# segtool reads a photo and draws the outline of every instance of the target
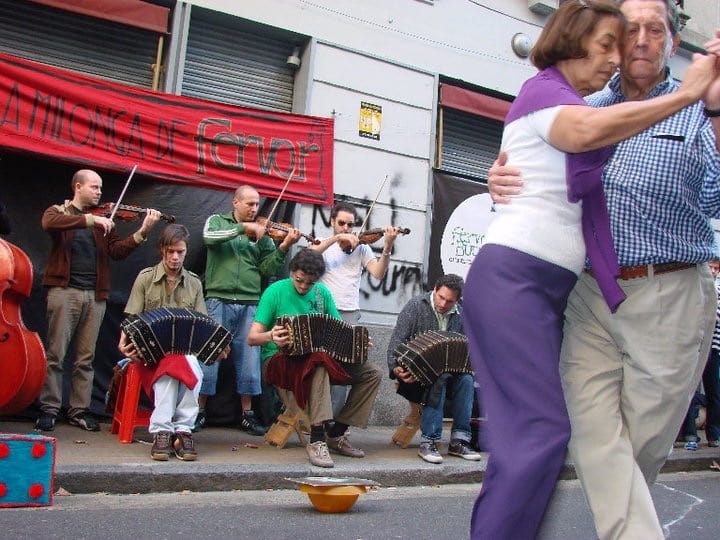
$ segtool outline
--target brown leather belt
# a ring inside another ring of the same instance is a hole
[[[620,267],[620,272],[619,279],[626,280],[645,277],[649,276],[649,269],[653,268],[653,274],[662,274],[687,269],[697,266],[696,264],[676,262],[671,262],[652,265],[647,265],[624,267]],[[584,270],[594,277],[594,272],[590,269],[586,269]]]

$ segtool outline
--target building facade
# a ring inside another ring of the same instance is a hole
[[[472,225],[486,201],[486,173],[499,149],[503,117],[523,81],[535,73],[526,56],[559,0],[297,0],[108,0],[100,3],[81,0],[0,0],[0,52],[139,88],[251,109],[334,119],[332,158],[333,198],[355,203],[367,228],[395,225],[409,228],[411,234],[397,238],[387,275],[381,282],[364,274],[361,285],[362,320],[373,329],[373,360],[383,367],[387,341],[397,313],[408,300],[426,289],[438,275],[450,271],[463,274],[482,242],[482,229]],[[720,3],[703,0],[679,2],[688,17],[682,48],[670,63],[674,76],[681,78],[691,56],[720,26]],[[329,205],[297,203],[292,222],[303,231],[322,237],[329,234]],[[383,385],[373,423],[393,423],[405,413],[389,385]],[[473,196],[475,201],[462,215],[453,212]],[[195,214],[212,213],[201,208]]]

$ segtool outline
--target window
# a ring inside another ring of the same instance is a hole
[[[440,104],[438,118],[438,147],[436,168],[454,174],[480,181],[486,182],[488,170],[497,157],[501,143],[504,117],[509,109],[510,102],[446,83],[442,83],[440,91]]]

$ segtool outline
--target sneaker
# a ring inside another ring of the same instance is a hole
[[[252,435],[261,436],[265,435],[268,430],[268,428],[258,423],[252,411],[246,411],[248,412],[243,412],[242,417],[240,424],[240,429],[249,433]]]
[[[151,448],[151,455],[152,459],[160,461],[167,461],[171,455],[172,447],[171,443],[172,439],[172,433],[168,431],[161,431],[154,434],[153,444]]]
[[[718,440],[708,440],[708,447],[719,447],[719,443]]]
[[[37,418],[34,429],[40,431],[53,431],[55,426],[56,416],[48,413],[43,413]]]
[[[334,452],[349,457],[361,458],[365,456],[365,454],[363,450],[356,448],[349,442],[347,436],[343,435],[342,436],[333,438],[326,436],[326,443],[329,449]]]
[[[317,441],[317,442],[311,443],[306,446],[306,450],[311,464],[315,466],[329,468],[334,467],[334,463],[329,453],[327,442]]]
[[[204,426],[206,421],[206,417],[205,412],[204,410],[200,410],[197,415],[195,423],[192,429],[192,433],[196,433],[202,430]]]
[[[448,454],[472,461],[478,461],[482,458],[481,454],[470,447],[470,443],[460,440],[455,440],[450,442],[448,450]]]
[[[100,426],[96,419],[88,412],[83,412],[76,416],[68,419],[68,424],[79,427],[87,431],[94,431],[92,432],[100,431]]]
[[[181,460],[186,461],[194,461],[197,457],[197,453],[194,447],[194,443],[191,434],[186,432],[176,432],[173,446],[176,457]]]
[[[690,442],[686,442],[685,447],[686,450],[694,451],[698,450],[698,443],[694,441],[688,441]]]
[[[421,458],[427,462],[431,463],[436,464],[442,463],[443,459],[438,450],[434,441],[422,441],[418,450],[418,454]]]

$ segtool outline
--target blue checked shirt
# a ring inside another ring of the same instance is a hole
[[[701,102],[680,111],[667,119],[631,138],[618,144],[605,169],[603,177],[614,243],[621,267],[672,262],[700,263],[710,260],[714,254],[714,233],[708,218],[720,218],[720,154],[717,150],[712,128],[702,109]],[[627,101],[621,92],[619,76],[615,76],[606,89],[586,98],[589,104],[596,107],[607,106]],[[667,78],[656,86],[647,97],[654,97],[675,91],[680,86],[668,74]]]

